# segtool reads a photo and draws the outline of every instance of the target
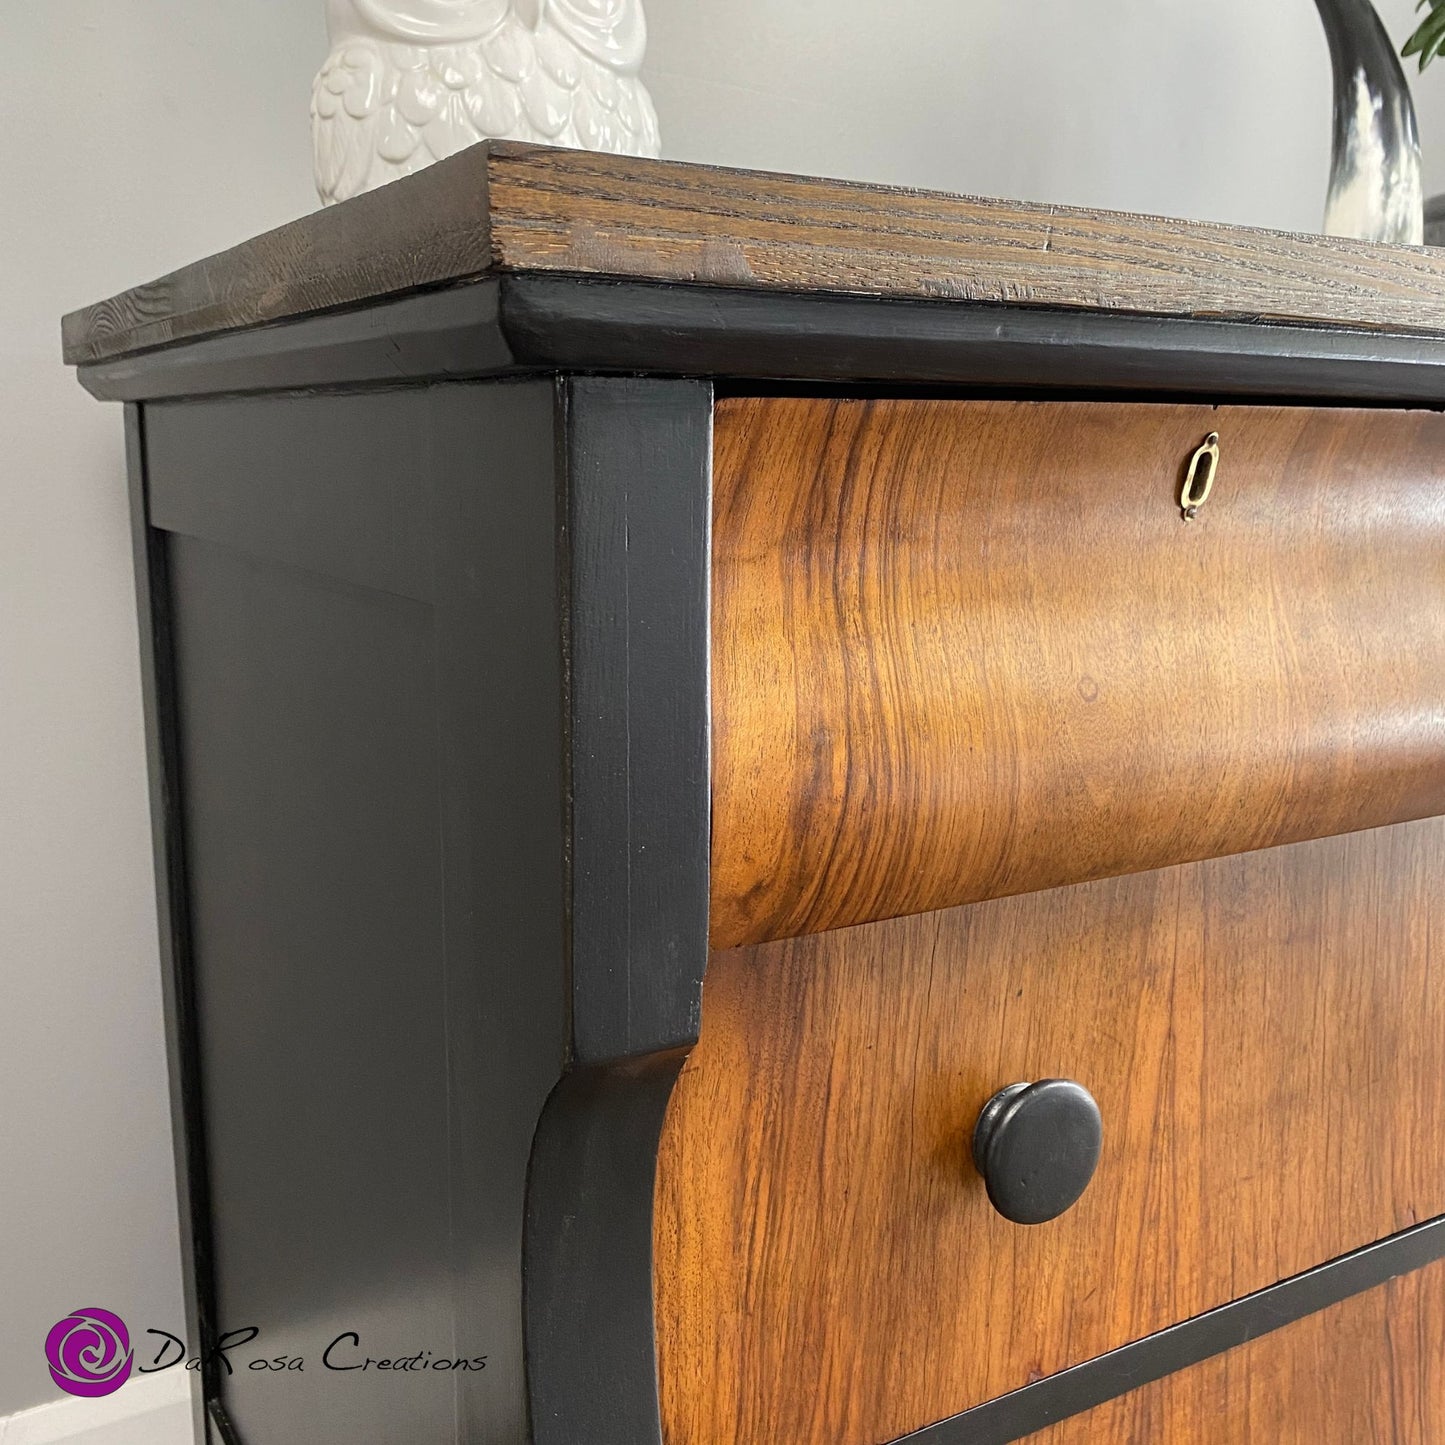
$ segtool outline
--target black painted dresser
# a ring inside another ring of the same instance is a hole
[[[65,319],[65,354],[96,397],[124,401],[198,1428],[239,1445],[953,1445],[1006,1441],[1445,1442],[1445,403],[1445,253],[492,143]]]

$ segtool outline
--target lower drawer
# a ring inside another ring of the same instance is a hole
[[[706,982],[701,1040],[684,1069],[663,1130],[655,1223],[655,1286],[662,1403],[668,1445],[878,1445],[1445,1212],[1445,819],[1436,819],[714,954]],[[1104,1150],[1094,1183],[1069,1213],[1037,1228],[1009,1224],[994,1211],[969,1160],[970,1130],[985,1101],[1004,1084],[1048,1077],[1076,1078],[1093,1092],[1104,1114]]]
[[[1100,1442],[1206,1442],[1210,1445],[1348,1445],[1437,1445],[1445,1436],[1445,1262],[1439,1262],[1198,1365],[1029,1437],[1029,1445],[1096,1445]]]

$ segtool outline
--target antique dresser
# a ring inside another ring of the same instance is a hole
[[[1445,416],[1445,253],[493,144],[67,318],[66,353],[90,392],[125,402],[198,1422],[239,1445],[909,1445],[1445,1442]]]

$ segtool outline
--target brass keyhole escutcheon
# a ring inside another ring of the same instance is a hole
[[[1184,520],[1192,520],[1211,493],[1217,474],[1220,458],[1219,433],[1211,433],[1200,447],[1193,454],[1179,500]]]

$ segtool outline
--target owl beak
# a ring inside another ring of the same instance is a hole
[[[516,16],[528,28],[534,30],[539,26],[547,0],[514,0]]]

